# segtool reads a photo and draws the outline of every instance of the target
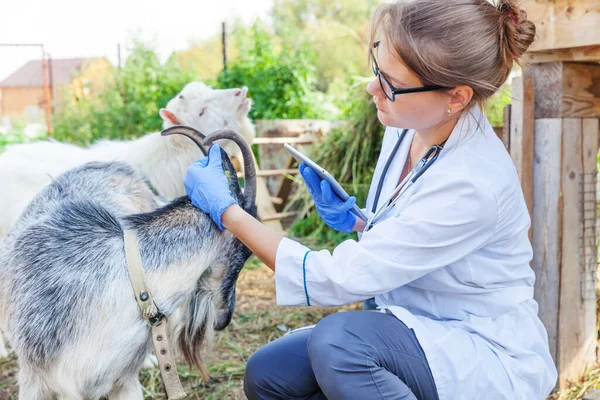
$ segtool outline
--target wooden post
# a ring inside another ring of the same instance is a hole
[[[596,0],[537,0],[520,2],[520,6],[527,12],[528,19],[536,24],[536,38],[529,50],[535,53],[580,48],[600,44],[600,2]]]
[[[266,178],[264,177],[257,176],[257,195],[256,199],[257,213],[260,220],[267,226],[279,232],[283,232],[283,228],[280,220],[269,218],[276,214],[276,210],[271,200],[271,195],[268,190]],[[261,170],[260,169],[255,159],[254,161],[257,173]]]
[[[227,55],[226,36],[226,23],[222,21],[222,44],[223,64],[223,70],[227,70]]]
[[[583,144],[582,119],[563,119],[563,126],[561,178],[561,188],[563,208],[562,213],[560,274],[559,329],[558,364],[560,368],[559,378],[561,387],[566,385],[567,381],[575,381],[584,374],[585,370],[595,362],[595,342],[596,336],[591,327],[586,326],[586,320],[592,308],[595,315],[595,293],[590,302],[582,291],[585,281],[585,267],[581,254],[582,246],[583,222],[581,216],[582,203],[581,182],[584,172],[582,160]],[[591,326],[596,326],[595,317]]]
[[[560,197],[560,190],[562,135],[562,124],[560,119],[541,119],[535,121],[534,186],[533,212],[532,219],[532,245],[534,255],[532,265],[536,275],[535,288],[535,298],[539,305],[539,316],[547,330],[550,350],[553,360],[557,363],[558,329],[560,250],[560,231],[562,211],[562,203]]]
[[[511,120],[511,111],[512,105],[507,103],[503,111],[503,125],[502,130],[501,139],[504,144],[506,149],[510,152],[510,142]]]
[[[122,69],[121,52],[121,47],[120,43],[117,43],[117,51],[118,69],[120,70]]]
[[[512,88],[512,104],[510,114],[510,151],[517,170],[525,199],[530,215],[532,215],[533,191],[533,165],[534,143],[534,81],[532,77],[528,76],[513,79]]]
[[[539,315],[548,332],[550,350],[559,370],[559,385],[564,388],[570,381],[577,381],[596,360],[597,319],[596,298],[594,281],[597,262],[596,239],[596,158],[598,151],[600,111],[600,64],[554,62],[550,63],[529,65],[524,71],[525,78],[533,78],[535,82],[535,139],[534,143],[532,244],[534,253],[533,266],[536,273],[535,297],[539,304]],[[513,146],[511,134],[511,152]]]
[[[50,135],[52,131],[51,114],[51,98],[49,82],[49,78],[46,54],[42,44],[42,60],[41,58],[42,66],[43,87],[45,110],[46,122],[47,130],[47,134]]]

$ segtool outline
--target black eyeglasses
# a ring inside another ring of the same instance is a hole
[[[370,50],[370,55],[372,62],[372,66],[373,72],[379,79],[380,84],[383,91],[386,96],[390,101],[394,102],[396,94],[397,95],[415,93],[433,91],[446,89],[450,88],[434,85],[420,87],[403,89],[398,89],[394,88],[387,78],[382,74],[379,68],[376,60],[374,56],[373,49],[377,48],[380,43],[380,41],[375,42]]]

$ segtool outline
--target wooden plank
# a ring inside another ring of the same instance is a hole
[[[286,175],[295,175],[299,173],[298,169],[283,169],[279,170],[260,170],[256,172],[256,176],[259,177],[272,177]],[[238,178],[239,178],[243,177],[243,173],[239,172],[237,174]]]
[[[513,79],[513,101],[511,109],[511,125],[510,136],[511,156],[518,172],[525,199],[530,216],[532,212],[533,194],[533,165],[534,143],[534,84],[531,75]]]
[[[543,119],[535,121],[534,185],[534,191],[532,225],[533,268],[536,276],[534,296],[539,306],[538,314],[548,333],[549,348],[553,360],[557,363],[558,324],[560,269],[560,251],[559,232],[561,211],[560,192],[560,187],[562,136],[562,119]]]
[[[524,55],[523,60],[527,64],[543,63],[564,61],[571,62],[600,62],[600,45],[595,45],[593,46],[587,46],[572,48],[551,50],[536,52],[528,52]]]
[[[523,90],[522,77],[512,79],[512,95],[511,116],[510,137],[511,145],[512,143],[510,154],[519,176],[520,183],[522,179],[522,131],[523,109]]]
[[[282,212],[286,205],[294,184],[294,180],[288,178],[284,176],[280,182],[277,188],[276,192],[276,196],[282,199],[283,203],[280,205],[276,205],[275,207],[278,212]],[[291,168],[297,164],[297,162],[294,158],[290,156],[288,161],[287,168]]]
[[[283,138],[275,137],[268,137],[262,138],[254,138],[253,144],[261,145],[282,144],[288,143],[291,144],[311,144],[315,142],[315,138],[305,137],[297,137],[299,138],[291,137],[281,137]]]
[[[257,201],[256,203],[258,215],[258,219],[262,222],[267,226],[279,232],[283,232],[283,228],[281,224],[278,220],[264,220],[265,217],[277,213],[270,199],[270,195],[267,188],[265,178],[257,177]]]
[[[283,169],[279,170],[267,170],[259,171],[256,176],[267,177],[277,176],[288,175],[295,175],[299,173],[299,169]]]
[[[271,201],[271,196],[268,190],[267,185],[266,178],[257,176],[257,186],[256,203],[258,218],[265,225],[279,232],[283,232],[283,228],[279,220],[264,220],[265,217],[272,215],[276,213],[275,207]],[[260,169],[255,159],[254,161],[257,173],[261,170]]]
[[[583,169],[584,175],[581,195],[583,202],[580,207],[583,220],[583,229],[582,236],[584,249],[583,258],[584,265],[582,278],[583,282],[582,288],[583,292],[583,311],[584,327],[582,341],[583,359],[590,365],[596,361],[597,335],[597,309],[595,281],[598,262],[596,243],[597,234],[596,225],[597,190],[596,185],[598,144],[600,136],[600,127],[598,119],[583,119],[582,128],[582,143]]]
[[[561,116],[564,118],[600,118],[600,64],[565,63],[563,70],[563,88],[561,106]],[[597,25],[600,26],[600,18]]]
[[[501,139],[504,144],[506,149],[510,152],[510,140],[511,118],[511,104],[507,104],[504,108],[503,113],[503,123]]]
[[[535,83],[535,112],[534,114],[536,119],[551,118],[561,118],[560,108],[562,93],[562,76],[564,63],[559,62],[549,63],[532,65],[528,65],[523,70],[523,75],[528,76],[533,76]]]
[[[535,81],[535,118],[600,118],[600,64],[572,63],[557,62],[529,65],[522,72],[526,76],[533,76]]]
[[[560,289],[558,335],[559,384],[561,388],[565,387],[568,383],[577,381],[584,373],[586,368],[590,365],[589,350],[586,346],[585,310],[582,290],[583,264],[581,254],[581,238],[582,232],[581,209],[580,178],[583,172],[582,145],[582,119],[563,119],[561,186],[563,208],[562,212],[561,244]]]
[[[265,221],[271,221],[280,220],[285,218],[297,216],[299,214],[296,212],[288,212],[284,213],[279,213],[266,216],[262,219],[263,223]]]
[[[271,202],[276,206],[278,205],[282,205],[284,202],[282,198],[276,197],[271,196]]]
[[[534,1],[524,1],[521,6],[527,13],[528,17],[536,26],[536,39],[531,46],[530,51],[542,51],[554,49],[599,45],[600,42],[600,2],[596,0],[536,0]]]
[[[498,137],[498,138],[502,140],[502,135],[503,127],[501,126],[496,126],[498,127],[493,127],[494,132],[495,132]]]

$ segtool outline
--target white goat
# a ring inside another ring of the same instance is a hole
[[[220,231],[214,222],[184,196],[160,208],[144,181],[129,165],[119,162],[92,162],[66,172],[41,191],[30,204],[0,245],[0,328],[4,329],[19,361],[20,400],[97,400],[106,396],[111,400],[143,400],[142,391],[138,376],[140,367],[151,348],[150,329],[141,317],[126,269],[123,236],[123,230],[134,230],[137,235],[148,286],[160,311],[168,316],[185,300],[185,326],[179,333],[177,342],[186,361],[203,369],[201,347],[214,329],[223,329],[229,324],[235,308],[235,284],[242,266],[252,253],[228,231]],[[209,135],[204,142],[207,146],[217,139],[229,138],[241,145],[247,184],[242,195],[234,169],[226,154],[222,154],[231,193],[246,211],[255,216],[256,175],[250,148],[241,137],[229,130]],[[190,129],[175,127],[170,133],[192,134]]]
[[[185,194],[183,179],[188,166],[203,155],[188,139],[176,136],[162,137],[158,131],[133,140],[125,141],[100,141],[87,148],[54,141],[48,141],[8,146],[0,156],[0,185],[3,194],[0,198],[0,239],[10,229],[33,198],[57,176],[72,168],[91,161],[124,161],[136,168],[159,196],[171,199]],[[240,132],[244,139],[251,144],[255,135],[254,127],[248,117],[252,102],[247,97],[247,88],[215,90],[200,82],[191,82],[160,111],[164,128],[182,124],[193,127],[199,131],[208,133],[223,129],[232,129]],[[239,158],[239,148],[227,140],[220,144],[226,152]],[[8,353],[0,331],[0,358],[6,357]],[[152,366],[152,362],[147,362],[146,367]]]
[[[183,179],[188,166],[202,156],[198,149],[180,137],[161,137],[157,131],[130,141],[102,140],[87,148],[51,141],[8,146],[0,156],[0,184],[3,194],[0,198],[0,238],[6,233],[35,195],[55,177],[70,169],[91,161],[123,161],[133,166],[141,173],[158,195],[170,199],[185,194]],[[215,90],[200,82],[191,82],[159,112],[163,120],[163,128],[181,124],[193,127],[199,131],[208,133],[223,129],[232,129],[241,133],[245,140],[251,144],[256,134],[248,116],[252,101],[246,97],[247,88],[237,89]],[[239,149],[226,141],[222,147],[229,154],[239,157]]]

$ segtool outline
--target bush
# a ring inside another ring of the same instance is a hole
[[[28,143],[47,138],[46,137],[46,133],[43,131],[33,136],[27,135],[21,130],[14,130],[4,134],[0,134],[0,153],[3,147],[14,144]]]
[[[182,72],[175,57],[171,57],[166,63],[162,64],[152,47],[136,40],[123,68],[109,70],[106,83],[102,92],[78,97],[73,91],[66,94],[72,104],[67,104],[63,110],[54,114],[53,119],[54,132],[53,137],[58,140],[87,145],[101,138],[114,139],[128,139],[138,137],[148,132],[160,130],[162,126],[162,121],[159,116],[159,110],[187,84],[195,78],[191,74]]]
[[[512,102],[511,95],[511,84],[507,82],[484,104],[485,113],[490,122],[493,127],[498,127],[503,126],[503,119],[504,107]]]
[[[46,126],[39,124],[32,124],[28,126],[25,124],[23,120],[17,119],[13,119],[11,128],[6,132],[0,134],[0,153],[3,147],[14,144],[28,143],[40,140],[46,139],[47,135]]]
[[[248,86],[249,90],[248,96],[253,99],[254,105],[250,113],[251,119],[297,119],[336,118],[335,111],[328,102],[325,94],[315,91],[315,56],[308,43],[304,43],[293,49],[284,44],[278,43],[276,38],[257,22],[248,30],[239,30],[236,36],[240,50],[240,56],[218,75],[216,85],[221,88]],[[280,51],[275,50],[280,47]]]

